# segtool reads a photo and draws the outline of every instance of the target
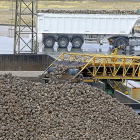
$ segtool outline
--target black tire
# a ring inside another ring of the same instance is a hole
[[[61,48],[66,48],[69,44],[69,40],[65,37],[60,37],[58,41],[58,46]]]
[[[72,42],[72,47],[75,48],[80,48],[83,44],[83,40],[80,38],[77,37],[73,39]]]
[[[125,38],[121,37],[122,38],[117,38],[116,41],[116,47],[123,47],[127,46],[127,40]]]
[[[78,82],[82,82],[84,78],[83,79],[83,74],[79,74],[78,77]]]
[[[55,43],[55,41],[53,37],[47,37],[44,39],[44,43],[45,47],[50,48],[48,47],[53,47]]]

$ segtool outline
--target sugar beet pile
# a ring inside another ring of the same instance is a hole
[[[38,10],[38,13],[58,13],[62,14],[60,13],[65,14],[113,14],[128,15],[136,15],[139,13],[137,11],[129,10],[60,10],[52,9],[48,9],[46,10]]]
[[[140,117],[130,108],[125,106],[101,90],[86,84],[82,83],[49,84],[45,84],[26,81],[8,74],[9,75],[0,75],[0,140],[66,140],[107,140],[138,140],[140,133]]]

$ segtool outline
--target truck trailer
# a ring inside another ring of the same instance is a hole
[[[122,46],[128,46],[130,38],[134,40],[134,32],[135,34],[134,28],[137,22],[140,18],[140,15],[132,15],[102,14],[85,14],[55,13],[38,13],[37,28],[38,26],[38,34],[42,34],[42,43],[43,41],[45,47],[53,47],[55,43],[56,42],[57,42],[59,47],[64,48],[65,48],[71,43],[73,48],[80,48],[83,44],[85,40],[90,41],[101,44],[105,41],[103,40],[107,38],[109,42],[109,44],[115,47]]]

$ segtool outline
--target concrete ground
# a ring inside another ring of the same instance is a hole
[[[43,71],[0,71],[0,75],[9,74],[10,72],[13,76],[24,77],[40,77],[38,76],[43,74]]]
[[[0,26],[0,36],[9,36],[9,26]]]

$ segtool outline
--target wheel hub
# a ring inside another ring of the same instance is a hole
[[[60,42],[61,46],[65,46],[66,44],[65,40],[63,40]]]
[[[52,45],[52,41],[51,40],[47,40],[46,42],[48,46],[51,46]]]
[[[79,46],[80,44],[80,43],[77,39],[75,42],[75,46]]]

